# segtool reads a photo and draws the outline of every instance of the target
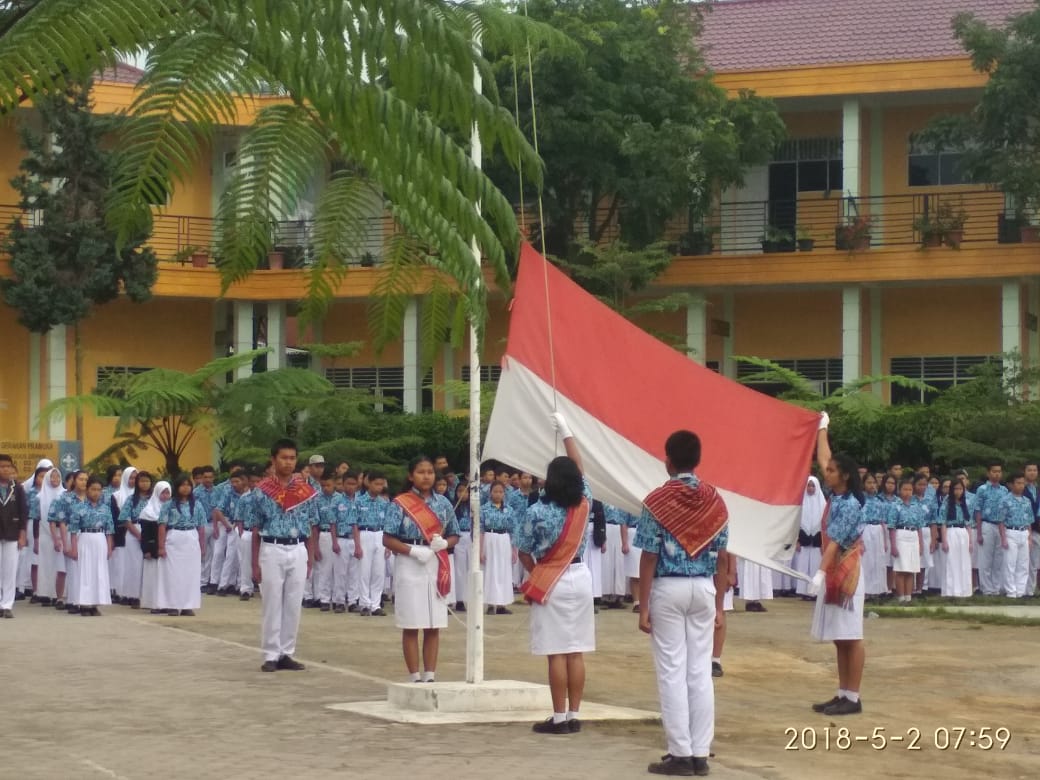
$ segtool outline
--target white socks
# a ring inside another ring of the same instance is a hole
[[[567,719],[565,712],[560,713],[554,712],[552,717],[553,719],[553,723],[557,724],[565,722]]]
[[[435,672],[431,671],[425,671],[422,676],[422,682],[433,682],[435,678]]]
[[[421,678],[420,673],[416,672],[417,673],[410,673],[410,681],[413,682],[420,682]]]
[[[839,688],[837,694],[838,698],[846,698],[847,692],[846,690],[842,689]]]
[[[849,691],[845,691],[845,695],[846,699],[853,703],[858,703],[860,698],[858,692]]]
[[[578,711],[567,711],[565,720],[569,722],[578,718]]]
[[[712,657],[712,663],[721,663],[721,657]]]

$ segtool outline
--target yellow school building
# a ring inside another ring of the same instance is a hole
[[[914,138],[936,115],[969,111],[986,83],[954,39],[949,21],[960,11],[971,10],[994,23],[1031,8],[1030,0],[883,0],[866,4],[803,0],[731,0],[710,5],[700,41],[717,83],[733,93],[747,88],[775,101],[789,132],[770,164],[749,170],[743,187],[720,193],[713,214],[704,225],[675,224],[668,236],[677,257],[647,294],[693,293],[686,311],[647,317],[645,327],[683,339],[692,358],[736,379],[746,370],[733,356],[750,355],[782,361],[830,390],[866,374],[901,373],[943,388],[967,379],[973,366],[988,357],[1019,351],[1028,364],[1040,364],[1040,243],[1025,242],[1004,195],[983,182],[967,182],[957,167],[957,149],[924,148]],[[306,287],[303,269],[259,270],[223,295],[215,267],[195,267],[186,254],[211,244],[215,209],[252,110],[244,105],[240,126],[221,128],[187,186],[179,186],[157,212],[152,243],[162,262],[152,301],[138,306],[122,300],[99,308],[82,324],[85,390],[110,374],[160,367],[193,370],[210,359],[264,344],[274,349],[267,366],[308,365],[341,387],[360,387],[397,400],[405,411],[455,408],[443,382],[469,378],[469,350],[445,347],[430,365],[422,365],[420,346],[421,294],[408,307],[402,341],[376,354],[368,337],[368,300],[380,277],[379,258],[384,234],[394,228],[376,203],[369,216],[371,267],[350,268],[324,321],[303,337],[293,312]],[[33,335],[17,323],[15,312],[0,303],[5,365],[0,373],[0,441],[72,439],[72,420],[34,425],[44,404],[73,393],[73,353],[69,328]],[[19,213],[17,193],[8,185],[22,157],[17,128],[35,119],[30,108],[0,122],[0,232]],[[96,111],[116,111],[131,104],[140,72],[126,65],[103,73],[95,86]],[[966,218],[959,246],[923,247],[915,221],[942,208]],[[480,373],[494,381],[508,330],[507,301],[493,295]],[[355,357],[322,362],[297,348],[308,340],[335,343],[361,340],[367,343]],[[82,451],[88,460],[110,443],[114,419],[86,419]],[[284,244],[305,245],[309,221],[305,204],[284,222]],[[213,460],[212,442],[198,440],[181,460],[187,464]],[[875,388],[892,402],[920,400],[910,391]],[[852,248],[841,227],[866,219]],[[782,239],[764,246],[762,237],[771,226]],[[159,458],[148,452],[143,464],[157,466]],[[313,186],[320,187],[327,172],[318,172]],[[10,271],[0,256],[0,274]]]

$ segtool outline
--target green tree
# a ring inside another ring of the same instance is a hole
[[[494,66],[504,103],[518,106],[518,124],[532,137],[536,118],[539,150],[545,162],[544,211],[545,251],[557,256],[568,256],[574,237],[600,243],[617,217],[620,221],[620,237],[636,249],[661,239],[666,222],[687,211],[692,224],[706,217],[718,190],[739,183],[747,166],[766,162],[785,130],[772,102],[747,93],[731,99],[711,80],[695,42],[700,16],[694,5],[676,0],[532,0],[527,4],[530,17],[565,32],[581,49],[547,48],[533,55],[534,108],[526,49],[519,49],[504,56]],[[500,165],[492,175],[503,190],[518,200],[520,193],[511,167]],[[503,149],[497,160],[517,165]]]
[[[267,446],[276,438],[296,433],[299,411],[335,393],[331,384],[315,373],[304,369],[287,368],[258,373],[230,384],[224,384],[224,376],[238,368],[249,364],[270,350],[253,351],[212,361],[192,373],[160,368],[134,375],[112,378],[93,393],[73,396],[51,402],[41,412],[41,420],[89,411],[98,416],[117,418],[113,444],[93,458],[95,463],[119,457],[134,457],[139,450],[152,449],[163,457],[167,474],[177,474],[182,470],[180,460],[186,448],[201,430],[229,448],[242,448],[262,441]]]
[[[106,222],[106,205],[121,152],[103,147],[106,135],[113,129],[112,121],[91,112],[90,82],[69,86],[65,94],[50,94],[35,103],[42,123],[39,130],[23,127],[22,140],[27,154],[20,164],[20,175],[12,180],[25,215],[12,221],[4,247],[11,259],[12,277],[0,280],[0,290],[6,303],[17,311],[19,322],[33,332],[44,333],[57,326],[71,325],[75,339],[74,378],[76,396],[82,394],[82,348],[79,324],[90,315],[94,307],[116,300],[122,293],[136,304],[148,300],[158,272],[155,253],[141,246],[147,235],[134,232],[121,242]],[[76,414],[76,439],[82,440],[82,415]]]

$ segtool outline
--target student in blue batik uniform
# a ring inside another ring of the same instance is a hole
[[[484,591],[488,614],[513,614],[508,608],[514,601],[512,566],[517,557],[512,541],[516,531],[517,516],[513,508],[506,501],[506,486],[497,481],[490,489],[488,502],[481,507],[481,525],[482,533],[480,558],[484,568]]]
[[[602,601],[605,606],[612,609],[619,609],[623,607],[623,601],[627,588],[625,559],[630,550],[629,541],[628,517],[626,512],[604,502],[604,513],[606,524],[606,546],[601,560],[602,572]]]
[[[727,510],[713,488],[702,484],[694,472],[701,462],[701,443],[698,435],[682,429],[670,435],[665,444],[666,467],[671,479],[646,497],[635,542],[641,548],[639,629],[650,634],[668,753],[661,761],[648,766],[649,773],[667,775],[707,775],[709,754],[714,732],[714,697],[711,662],[716,628],[724,624],[723,597],[728,585],[725,573],[719,571],[718,562],[728,543]],[[685,547],[674,534],[689,523],[689,515],[694,505],[705,519],[695,532],[696,542],[688,540]],[[688,549],[691,545],[699,550],[693,555]]]
[[[938,512],[939,529],[942,548],[946,556],[946,564],[941,594],[945,597],[970,597],[972,593],[972,575],[971,556],[973,532],[973,515],[972,508],[967,498],[965,487],[961,480],[951,481],[949,494],[942,503]]]
[[[628,594],[623,600],[627,603],[634,603],[632,611],[637,614],[639,610],[640,572],[641,549],[636,545],[634,540],[638,529],[639,517],[627,512],[623,512],[628,542],[628,551],[625,555],[625,573],[628,584]]]
[[[913,476],[914,492],[913,502],[918,505],[921,515],[922,553],[921,551],[920,571],[915,578],[915,594],[931,589],[935,563],[933,554],[938,546],[938,534],[935,527],[937,506],[933,495],[928,494],[928,477],[926,473],[918,472]]]
[[[119,590],[134,610],[140,608],[143,577],[144,550],[142,546],[142,535],[141,514],[149,502],[153,487],[153,477],[148,471],[135,472],[134,488],[122,503],[116,526],[124,528],[126,535],[125,557],[123,569],[123,582]]]
[[[233,510],[233,520],[238,538],[239,558],[239,567],[238,590],[241,602],[251,600],[254,591],[254,579],[252,566],[253,526],[252,508],[256,495],[256,487],[264,477],[264,468],[255,465],[247,468],[247,488],[245,493],[240,497]]]
[[[472,523],[468,484],[460,481],[457,485],[455,493],[456,497],[454,505],[460,536],[453,550],[454,572],[454,588],[456,601],[454,608],[456,612],[465,612],[468,595],[468,583],[471,566],[472,540]]]
[[[234,531],[229,505],[232,500],[231,494],[235,492],[230,475],[237,472],[245,478],[241,466],[233,461],[229,468],[229,478],[215,485],[209,497],[210,507],[209,522],[211,526],[212,541],[206,593],[213,595],[225,596],[233,589],[227,586],[233,572],[237,578],[237,536]]]
[[[205,505],[194,496],[190,477],[184,474],[172,483],[172,499],[163,505],[159,521],[159,561],[157,597],[158,607],[171,615],[194,616],[194,610],[201,608],[201,592],[197,584],[201,575],[202,560],[205,555],[207,517]]]
[[[433,492],[435,473],[432,460],[424,456],[418,456],[409,463],[409,476],[405,491],[392,502],[386,512],[383,540],[384,547],[395,555],[395,623],[402,631],[402,644],[405,663],[412,682],[434,682],[439,651],[439,630],[447,626],[447,598],[450,587],[450,562],[444,563],[437,553],[451,549],[458,540],[459,533],[453,506],[447,499]],[[424,533],[411,515],[414,510],[418,518],[426,514],[437,529],[434,533]],[[419,630],[423,631],[422,654],[423,674],[419,672]],[[441,588],[445,574],[448,579],[447,588]]]
[[[193,469],[193,481],[198,480],[193,489],[194,501],[202,506],[205,519],[205,556],[202,562],[200,578],[200,587],[213,595],[216,591],[216,585],[211,590],[209,586],[215,540],[218,530],[213,525],[213,510],[219,497],[216,493],[215,483],[215,471],[211,464]]]
[[[1005,570],[1003,558],[1002,536],[999,529],[1000,519],[1000,508],[1009,492],[1001,483],[1003,471],[1001,462],[993,461],[988,464],[987,470],[988,482],[978,488],[975,498],[976,542],[978,546],[978,556],[979,584],[983,595],[998,595],[1005,578]]]
[[[335,470],[327,469],[322,480],[322,493],[319,497],[319,518],[323,524],[327,521],[331,530],[331,550],[333,557],[333,570],[331,596],[334,613],[346,613],[348,600],[353,604],[357,596],[357,555],[360,551],[360,534],[353,497],[357,487],[357,474],[349,471],[341,478],[347,486],[347,493],[335,491],[336,475]],[[328,492],[330,480],[333,490],[331,497]]]
[[[1008,598],[1020,598],[1026,595],[1030,549],[1030,528],[1035,519],[1032,502],[1024,493],[1026,485],[1025,475],[1019,472],[1012,475],[1009,483],[1011,490],[1002,502],[999,511],[999,529],[1005,562],[1004,589]]]
[[[865,526],[863,536],[864,549],[863,560],[863,575],[865,579],[865,593],[867,599],[879,599],[888,593],[886,568],[889,557],[889,534],[887,521],[890,507],[878,494],[878,484],[873,475],[868,474],[864,481],[865,496],[864,515]]]
[[[354,500],[362,552],[359,561],[359,609],[362,616],[381,616],[385,614],[381,607],[382,596],[386,575],[386,557],[390,553],[383,547],[383,534],[389,501],[384,494],[387,482],[383,472],[373,470],[368,474],[366,491]]]
[[[100,616],[99,605],[111,604],[108,561],[112,554],[114,526],[110,505],[102,501],[103,486],[101,478],[91,477],[87,480],[85,500],[77,504],[72,511],[68,529],[72,542],[71,557],[77,561],[77,590],[73,597],[82,616]]]
[[[1040,569],[1040,486],[1038,486],[1038,466],[1036,462],[1028,462],[1025,467],[1026,485],[1025,494],[1030,500],[1033,506],[1034,519],[1031,524],[1030,545],[1030,559],[1026,590],[1026,596],[1031,598],[1036,594],[1037,576]]]
[[[550,418],[552,426],[563,443],[566,455],[553,459],[547,466],[544,488],[540,500],[529,507],[517,533],[517,545],[523,566],[532,576],[525,588],[539,580],[537,569],[543,568],[567,529],[578,539],[571,561],[557,560],[551,571],[564,567],[542,604],[533,599],[530,609],[531,654],[546,656],[553,713],[546,721],[534,724],[533,732],[545,734],[568,734],[580,731],[580,708],[585,686],[585,670],[584,653],[595,652],[595,631],[591,573],[581,559],[586,543],[584,533],[587,522],[578,528],[568,528],[568,514],[574,511],[573,522],[582,521],[583,502],[591,506],[591,491],[583,475],[582,462],[578,444],[562,415],[555,412]]]
[[[87,483],[90,475],[84,471],[74,471],[68,475],[67,480],[70,486],[58,504],[57,511],[66,569],[66,581],[67,603],[65,607],[68,614],[79,614],[79,606],[75,599],[79,593],[78,578],[78,563],[72,554],[72,540],[69,534],[69,526],[77,509],[86,499]]]
[[[296,442],[283,438],[271,447],[272,474],[259,482],[254,492],[250,510],[252,517],[252,563],[254,578],[260,585],[263,604],[262,619],[262,648],[265,659],[260,671],[303,670],[305,666],[294,659],[305,585],[312,568],[317,537],[317,493],[305,478],[295,472],[298,458]]]
[[[900,484],[900,502],[890,514],[888,520],[897,598],[899,603],[910,604],[914,581],[921,568],[921,557],[924,547],[923,527],[927,518],[926,509],[922,503],[914,500],[914,478],[906,478]]]
[[[822,557],[820,571],[813,577],[812,590],[818,593],[813,619],[812,635],[819,641],[833,641],[836,649],[839,675],[838,694],[829,701],[813,705],[813,710],[831,716],[854,714],[862,711],[860,692],[864,664],[863,627],[864,580],[859,571],[861,547],[859,543],[864,528],[863,503],[857,465],[849,456],[841,454],[832,455],[827,432],[830,417],[824,412],[821,421],[817,443],[817,461],[827,486],[832,492],[828,519],[824,530],[827,541]]]
[[[318,481],[319,492],[315,500],[318,536],[314,555],[315,561],[312,574],[313,595],[319,604],[321,612],[330,612],[332,608],[334,576],[338,555],[339,513],[349,514],[349,507],[340,493],[336,492],[336,474],[334,469],[326,467]],[[346,534],[352,534],[348,521],[345,525]]]

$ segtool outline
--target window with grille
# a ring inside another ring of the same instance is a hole
[[[377,401],[376,407],[383,407],[382,411],[403,411],[404,402],[405,376],[403,367],[374,367],[336,368],[330,367],[325,369],[325,377],[336,389],[358,389],[369,390],[380,400],[393,400],[385,405]],[[428,369],[420,383],[422,411],[430,411],[433,407],[433,376],[432,369]]]
[[[972,184],[973,180],[962,164],[964,156],[963,149],[957,148],[945,148],[925,143],[911,135],[908,146],[908,186],[926,186]]]
[[[129,377],[147,372],[151,369],[147,367],[125,366],[98,366],[96,370],[96,381],[94,393],[119,398],[126,398],[122,385]]]
[[[814,138],[791,139],[781,143],[774,154],[773,165],[785,165],[792,167],[798,192],[811,192],[836,190],[841,191],[843,186],[843,140],[839,137],[822,137]]]
[[[975,378],[974,368],[991,361],[997,365],[1003,364],[1000,359],[987,356],[929,356],[927,357],[899,357],[890,359],[890,373],[923,381],[940,391],[971,380]],[[892,404],[911,403],[930,403],[939,393],[891,385],[891,400]]]
[[[772,361],[781,367],[795,371],[810,381],[822,395],[830,395],[842,386],[843,361],[840,357],[830,358],[777,359]],[[785,383],[755,382],[747,385],[752,388],[775,398],[791,388]],[[764,369],[742,362],[737,365],[737,376],[738,380],[760,373]]]
[[[480,383],[496,383],[500,381],[502,370],[501,365],[484,365],[480,366]],[[470,365],[463,365],[461,369],[461,379],[465,382],[470,382],[471,370]]]
[[[704,364],[706,368],[720,374],[720,361],[708,361]]]

